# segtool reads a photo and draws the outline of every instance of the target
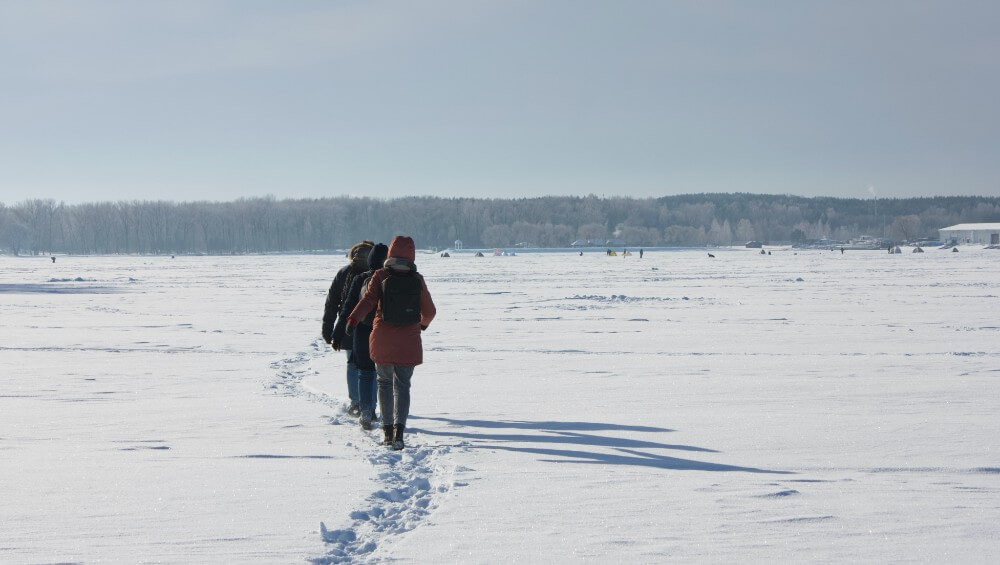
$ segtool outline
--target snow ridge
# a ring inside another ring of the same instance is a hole
[[[320,374],[314,364],[326,354],[328,347],[322,340],[316,339],[309,349],[271,364],[277,379],[267,387],[282,395],[302,397],[337,409],[337,413],[329,419],[332,425],[345,425],[340,433],[347,447],[351,447],[371,463],[375,471],[376,488],[365,500],[363,507],[350,513],[349,522],[344,528],[330,529],[321,521],[320,533],[324,542],[328,544],[327,555],[309,560],[317,564],[363,562],[377,559],[376,552],[397,536],[418,527],[455,486],[455,465],[450,455],[450,447],[424,438],[418,433],[407,433],[407,448],[402,451],[391,451],[379,444],[382,433],[380,429],[370,432],[361,431],[356,419],[346,414],[348,402],[311,389],[303,381],[306,376]]]

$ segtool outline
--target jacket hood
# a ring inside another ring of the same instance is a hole
[[[392,258],[397,258],[404,259],[410,262],[415,261],[415,245],[412,238],[408,236],[395,236],[390,245],[388,251],[388,256]]]
[[[385,244],[379,243],[372,248],[368,255],[367,264],[369,270],[376,270],[381,268],[388,255],[388,248]]]
[[[365,240],[352,246],[348,254],[348,259],[353,259],[360,256],[367,256],[367,254],[374,245],[374,242],[367,240]]]
[[[365,270],[368,262],[368,256],[374,244],[373,242],[366,240],[352,246],[350,250],[348,256],[351,262],[351,267],[354,272],[360,272]]]

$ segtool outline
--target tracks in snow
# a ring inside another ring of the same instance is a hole
[[[407,448],[401,451],[391,451],[378,443],[382,431],[364,432],[357,424],[357,420],[346,413],[347,402],[308,388],[303,381],[308,376],[320,374],[315,364],[326,359],[327,345],[321,340],[315,340],[308,350],[272,363],[276,378],[268,387],[280,395],[301,397],[335,408],[337,413],[329,418],[332,425],[344,425],[345,446],[358,450],[358,455],[367,459],[375,469],[377,488],[365,498],[364,507],[351,512],[347,526],[329,530],[322,521],[320,527],[322,538],[328,545],[327,555],[311,560],[318,564],[361,562],[376,559],[376,553],[396,536],[419,526],[450,492],[454,486],[455,465],[450,455],[450,447],[412,433],[407,434]],[[337,370],[334,365],[323,370]]]
[[[326,556],[312,560],[319,564],[352,562],[372,555],[380,544],[394,536],[416,528],[439,503],[441,497],[449,492],[453,484],[454,466],[441,458],[449,452],[447,447],[420,446],[415,448],[409,447],[401,452],[385,451],[384,447],[377,446],[376,453],[369,452],[368,458],[378,471],[377,480],[381,487],[366,498],[366,508],[350,513],[351,523],[347,528],[330,530],[321,522],[321,531],[324,541],[331,545]]]

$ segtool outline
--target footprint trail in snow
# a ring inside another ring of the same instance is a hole
[[[375,470],[376,490],[365,499],[363,508],[351,512],[346,526],[331,529],[321,522],[320,533],[328,546],[327,555],[310,560],[318,564],[365,561],[397,535],[416,528],[440,503],[454,485],[455,464],[449,454],[451,448],[420,437],[419,433],[407,434],[407,448],[401,451],[392,451],[379,444],[381,433],[379,427],[372,433],[360,430],[356,419],[346,414],[347,402],[308,388],[303,382],[305,377],[320,374],[314,364],[325,358],[328,347],[322,340],[315,340],[308,350],[271,364],[278,378],[268,386],[281,395],[302,397],[337,409],[337,413],[329,419],[333,425],[345,424],[359,435],[347,440],[344,445],[355,449],[372,464]]]

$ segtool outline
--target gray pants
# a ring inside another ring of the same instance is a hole
[[[410,404],[410,388],[414,367],[376,363],[379,404],[382,417],[382,426],[398,425],[405,426]]]

